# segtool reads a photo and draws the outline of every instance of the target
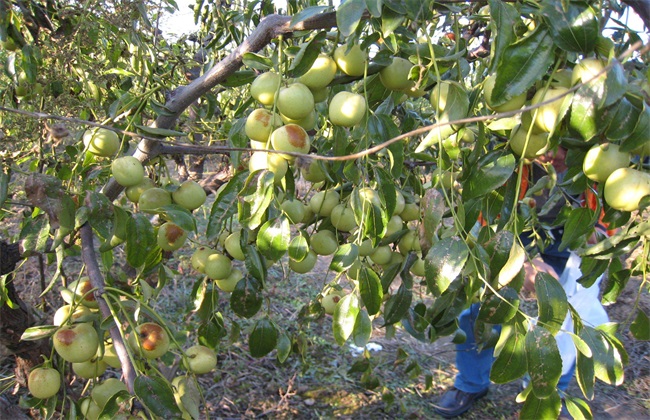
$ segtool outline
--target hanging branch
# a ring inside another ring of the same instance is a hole
[[[111,318],[113,316],[104,298],[104,280],[97,262],[97,256],[95,252],[93,234],[91,226],[86,222],[80,229],[82,256],[91,285],[95,289],[94,294],[96,301],[98,304],[102,319]],[[122,370],[127,387],[130,393],[133,393],[133,386],[136,373],[127,351],[118,326],[114,325],[109,330],[115,350],[120,361]]]

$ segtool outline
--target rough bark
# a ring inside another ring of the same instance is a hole
[[[15,288],[13,281],[13,272],[17,263],[23,258],[21,254],[19,244],[7,244],[0,241],[0,275],[9,275],[5,285],[7,294],[13,305],[3,304],[0,308],[0,343],[14,354],[16,363],[15,372],[17,383],[22,386],[26,386],[29,372],[32,368],[42,362],[41,354],[49,354],[50,349],[48,340],[28,341],[21,341],[21,336],[26,329],[32,326],[34,322],[29,307],[22,301]]]

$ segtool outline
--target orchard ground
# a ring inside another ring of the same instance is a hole
[[[362,386],[361,373],[349,372],[354,363],[363,360],[363,356],[348,345],[338,346],[332,337],[332,317],[327,315],[311,323],[303,330],[308,346],[303,359],[295,353],[283,364],[278,363],[274,352],[261,359],[251,358],[244,333],[253,322],[237,318],[229,308],[229,293],[221,293],[219,306],[229,328],[233,319],[240,323],[242,333],[231,342],[228,337],[223,339],[218,350],[218,367],[212,372],[199,376],[210,418],[386,418],[434,418],[433,406],[445,389],[452,385],[454,376],[454,345],[447,337],[432,344],[420,342],[398,328],[395,338],[385,338],[383,329],[375,328],[371,342],[381,346],[381,350],[371,352],[370,362],[378,385],[373,390]],[[589,402],[595,419],[641,419],[650,417],[650,343],[633,339],[627,331],[622,331],[623,342],[629,355],[624,384],[618,388],[597,381],[594,400]],[[328,272],[329,258],[321,258],[315,269],[309,274],[298,274],[288,271],[286,259],[281,266],[276,263],[269,271],[268,290],[273,318],[283,328],[292,333],[298,329],[298,315],[302,306],[317,295],[328,282],[334,279],[334,273]],[[191,248],[186,246],[173,254],[167,265],[178,273],[160,294],[156,306],[157,312],[170,322],[170,328],[181,326],[172,322],[196,322],[186,316],[188,308],[192,308],[191,290],[198,276],[190,267]],[[516,418],[521,406],[514,401],[521,388],[521,381],[504,385],[493,385],[487,397],[476,403],[475,408],[461,418],[474,419]],[[21,298],[34,307],[46,307],[38,324],[49,324],[55,310],[63,304],[58,294],[48,294],[46,298],[39,298],[41,291],[38,259],[32,258],[17,270],[16,281]],[[616,304],[606,308],[611,320],[624,323],[630,315],[639,286],[639,279],[632,279]],[[13,395],[9,380],[13,374],[13,358],[0,348],[0,391],[11,401],[17,401],[20,394]],[[640,307],[650,311],[650,296],[641,293]],[[582,396],[574,379],[569,389],[571,395]],[[67,273],[73,273],[81,267],[80,257],[77,265],[66,266]],[[75,381],[71,387],[73,392],[80,392],[84,382]],[[177,367],[164,367],[162,371],[171,378]],[[196,217],[201,221],[202,211],[209,211],[212,197]],[[104,377],[119,375],[110,369]],[[534,312],[534,300],[527,305]],[[188,337],[187,343],[193,343],[194,337]]]

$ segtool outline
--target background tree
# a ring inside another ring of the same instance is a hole
[[[262,357],[275,350],[280,362],[301,350],[294,331],[281,330],[268,304],[267,269],[278,263],[298,272],[310,271],[319,255],[334,254],[329,267],[339,275],[317,301],[306,303],[301,315],[302,323],[333,312],[333,336],[340,345],[351,339],[360,346],[369,340],[373,323],[392,331],[399,327],[425,342],[456,333],[456,315],[477,298],[487,307],[476,334],[488,345],[493,324],[506,324],[496,349],[512,361],[494,368],[495,381],[509,381],[539,371],[524,394],[524,414],[558,415],[560,396],[555,389],[560,365],[546,362],[559,354],[553,339],[570,307],[560,287],[538,290],[539,323],[518,306],[524,260],[531,257],[516,239],[521,232],[532,232],[539,242],[550,226],[541,223],[532,196],[559,186],[550,202],[564,205],[557,222],[566,226],[561,245],[578,250],[583,258],[581,283],[588,285],[608,270],[603,300],[613,302],[631,276],[641,276],[646,294],[649,256],[647,211],[650,186],[647,164],[650,122],[647,53],[641,35],[615,19],[627,9],[626,3],[566,1],[514,2],[414,2],[349,0],[338,7],[289,0],[285,14],[277,14],[273,2],[198,2],[194,8],[199,33],[172,43],[161,35],[156,21],[175,2],[143,3],[8,2],[0,1],[0,37],[4,62],[0,140],[4,144],[0,196],[3,218],[15,217],[16,227],[3,247],[2,340],[22,359],[15,379],[24,386],[30,369],[44,361],[66,377],[71,371],[79,377],[97,377],[113,347],[126,384],[95,385],[92,397],[75,402],[54,396],[31,402],[44,412],[79,410],[114,414],[125,406],[157,416],[179,415],[199,417],[200,396],[189,374],[170,381],[157,365],[192,364],[171,323],[154,310],[151,303],[174,275],[167,265],[190,232],[193,266],[200,274],[194,287],[196,340],[207,349],[207,361],[228,330],[215,297],[231,292],[230,306],[238,316],[254,320],[246,333],[251,356]],[[571,310],[576,327],[574,340],[578,353],[578,381],[585,398],[592,399],[594,378],[620,385],[626,355],[613,325],[591,329]],[[61,322],[94,327],[29,326],[29,315],[10,280],[16,261],[34,254],[56,271],[43,281],[43,292],[60,291],[71,314]],[[559,145],[567,149],[567,174],[559,181],[548,164],[549,175],[526,189],[530,160]],[[206,224],[196,222],[204,191],[191,183],[179,185],[171,175],[199,178],[205,167],[219,175],[201,182],[215,196]],[[624,153],[621,165],[605,172],[585,166],[587,151],[598,145]],[[86,376],[82,372],[87,357],[69,354],[78,335],[98,350]],[[648,315],[631,307],[630,328],[640,339],[648,339]],[[573,416],[590,416],[587,404],[569,397]],[[629,2],[648,27],[648,2]],[[596,235],[600,222],[617,231],[610,239]],[[618,257],[635,253],[631,266],[623,266]],[[38,351],[23,352],[30,340],[38,342]],[[83,268],[67,263],[81,254]],[[51,339],[57,352],[45,351]]]

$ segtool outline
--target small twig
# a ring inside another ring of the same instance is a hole
[[[99,267],[94,247],[94,240],[91,226],[86,222],[80,229],[82,256],[91,285],[95,290],[94,294],[100,310],[103,319],[112,318],[112,314],[104,298],[104,288],[105,284],[104,279]],[[117,356],[121,363],[123,375],[129,392],[133,393],[133,387],[136,373],[117,325],[113,325],[109,330]]]

